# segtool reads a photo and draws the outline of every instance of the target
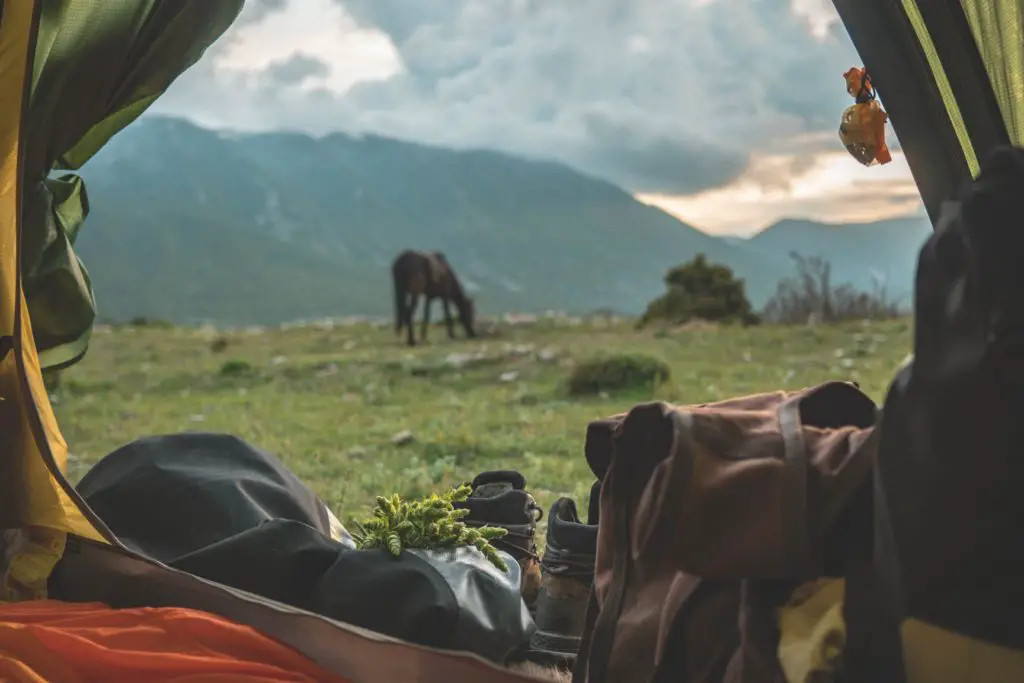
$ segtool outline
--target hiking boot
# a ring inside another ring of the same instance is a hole
[[[530,642],[531,658],[553,664],[570,665],[574,662],[584,627],[586,611],[594,576],[597,539],[596,509],[600,482],[592,487],[589,524],[583,524],[579,519],[575,502],[569,498],[560,498],[552,506],[548,519],[545,551],[541,561],[542,581],[535,617],[537,628]]]
[[[541,570],[535,538],[536,523],[543,517],[543,511],[526,489],[526,478],[516,470],[482,472],[470,484],[473,490],[465,502],[453,504],[457,508],[466,508],[471,511],[463,520],[467,525],[478,526],[488,525],[505,528],[508,532],[506,536],[491,542],[496,548],[507,552],[515,558],[522,570],[521,593],[524,601],[532,613],[541,583]]]

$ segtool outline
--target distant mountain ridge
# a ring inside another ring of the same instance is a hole
[[[916,217],[888,219],[870,223],[829,224],[806,220],[786,219],[776,223],[747,240],[744,246],[757,252],[782,256],[794,251],[806,256],[820,255],[831,263],[833,281],[837,283],[850,282],[862,290],[871,291],[876,283],[885,287],[887,295],[909,306],[918,251],[932,229],[927,217]]]
[[[787,253],[804,245],[817,249],[858,286],[870,286],[870,261],[884,251],[892,282],[907,290],[924,219],[911,219],[859,227],[876,240],[873,247],[853,248],[844,228],[817,228],[807,221],[784,221],[743,242],[713,237],[637,200],[620,188],[556,163],[527,160],[482,150],[457,151],[372,136],[357,138],[337,133],[319,139],[297,133],[229,134],[210,131],[178,119],[147,115],[117,135],[83,170],[92,209],[76,246],[93,279],[101,319],[121,320],[140,315],[182,322],[214,321],[225,324],[269,324],[310,317],[391,314],[389,263],[402,248],[443,250],[485,312],[563,310],[582,313],[601,307],[635,314],[663,290],[663,272],[701,252],[744,276],[752,301],[759,306],[769,297],[779,279],[793,272]]]

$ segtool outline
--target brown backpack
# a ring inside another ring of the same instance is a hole
[[[700,683],[785,681],[776,655],[779,638],[775,612],[801,583],[823,576],[842,576],[852,564],[870,555],[870,478],[876,405],[853,384],[832,381],[807,390],[754,395],[712,404],[678,407],[660,403],[639,404],[627,414],[592,423],[587,435],[587,457],[598,476],[603,475],[594,591],[574,676],[574,683]]]

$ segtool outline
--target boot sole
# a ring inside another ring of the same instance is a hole
[[[568,660],[574,660],[579,649],[581,640],[579,637],[561,635],[537,630],[532,636],[530,642],[530,650],[539,653],[552,657]]]

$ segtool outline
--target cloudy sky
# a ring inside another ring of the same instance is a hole
[[[329,131],[370,132],[451,147],[485,147],[526,156],[553,158],[610,181],[712,233],[751,233],[786,215],[834,221],[865,221],[920,211],[919,198],[901,153],[886,167],[862,168],[840,147],[836,132],[841,112],[851,103],[841,74],[860,62],[829,0],[249,0],[234,27],[152,108],[155,112],[184,116],[209,127],[249,130],[293,129],[320,135]]]

